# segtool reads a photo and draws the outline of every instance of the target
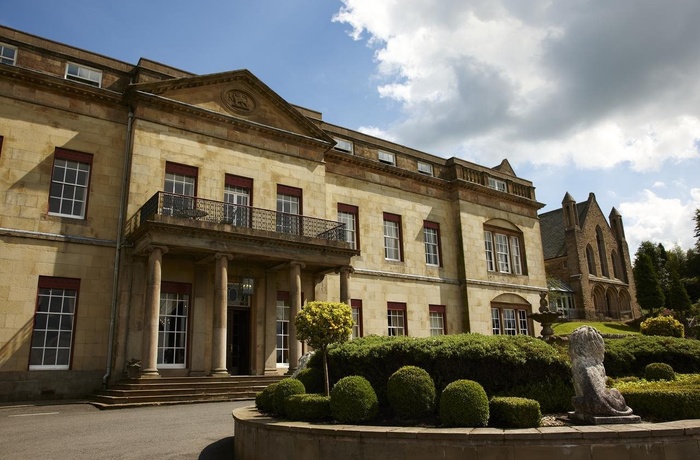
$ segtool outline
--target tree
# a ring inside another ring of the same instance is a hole
[[[692,306],[691,300],[685,288],[677,271],[672,269],[670,272],[670,281],[669,292],[666,304],[669,309],[673,311],[676,317],[680,319],[685,320]]]
[[[696,208],[694,219],[696,224],[694,229],[695,231],[694,235],[697,239],[696,243],[696,247],[700,252],[700,208],[698,208],[697,210]]]
[[[633,271],[637,294],[637,299],[641,308],[648,312],[652,312],[661,308],[664,306],[664,295],[659,282],[658,277],[654,268],[651,257],[647,254],[638,252]]]
[[[322,354],[324,375],[324,384],[326,397],[330,395],[328,367],[327,360],[327,350],[330,345],[347,341],[351,334],[353,323],[351,307],[344,303],[313,301],[305,304],[294,320],[298,339],[306,343]]]

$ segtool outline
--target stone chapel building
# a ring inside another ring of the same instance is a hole
[[[633,277],[629,251],[625,236],[622,216],[614,207],[609,216],[609,225],[598,204],[594,194],[590,193],[586,201],[578,204],[568,192],[564,196],[561,208],[540,215],[540,225],[546,270],[550,294],[550,308],[560,310],[568,319],[629,319],[641,317],[641,311],[636,299],[636,290]]]
[[[291,104],[246,69],[201,76],[143,58],[133,64],[0,26],[0,289],[0,400],[82,396],[120,378],[129,360],[141,360],[144,378],[284,374],[294,369],[305,348],[296,338],[292,319],[307,300],[345,301],[353,307],[354,335],[425,336],[467,332],[538,335],[528,315],[539,305],[540,293],[547,290],[535,188],[531,182],[517,176],[506,160],[492,168],[455,158],[447,159],[331,124],[319,112]]]

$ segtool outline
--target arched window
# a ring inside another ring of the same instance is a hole
[[[620,259],[616,251],[614,249],[611,253],[611,256],[613,268],[613,275],[615,279],[619,279],[622,280],[622,272],[620,263]]]
[[[613,289],[608,289],[606,293],[606,316],[615,319],[620,319],[619,304],[618,306],[617,292]]]
[[[605,291],[599,286],[594,287],[591,295],[593,304],[595,309],[596,316],[601,319],[606,316],[607,309]]]
[[[597,275],[595,259],[594,253],[592,248],[590,244],[586,247],[586,255],[588,267],[589,274],[593,275]]]
[[[609,277],[609,273],[605,248],[605,244],[601,228],[598,225],[596,228],[596,239],[601,268],[602,276]]]

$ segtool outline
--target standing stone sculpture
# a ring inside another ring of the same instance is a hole
[[[617,389],[606,387],[606,373],[603,363],[605,346],[602,336],[595,328],[588,326],[580,326],[569,336],[569,355],[571,359],[575,395],[572,400],[575,411],[569,413],[569,418],[575,422],[595,424],[626,423],[640,423],[640,417],[632,414],[632,409],[626,405],[624,398]]]

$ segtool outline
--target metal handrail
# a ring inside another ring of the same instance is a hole
[[[321,239],[329,241],[345,241],[345,224],[339,222],[241,205],[163,192],[157,192],[130,218],[126,225],[125,233],[128,237],[137,229],[156,215],[176,217],[188,221],[196,221],[230,225],[234,227],[266,231],[286,235],[294,235]]]

